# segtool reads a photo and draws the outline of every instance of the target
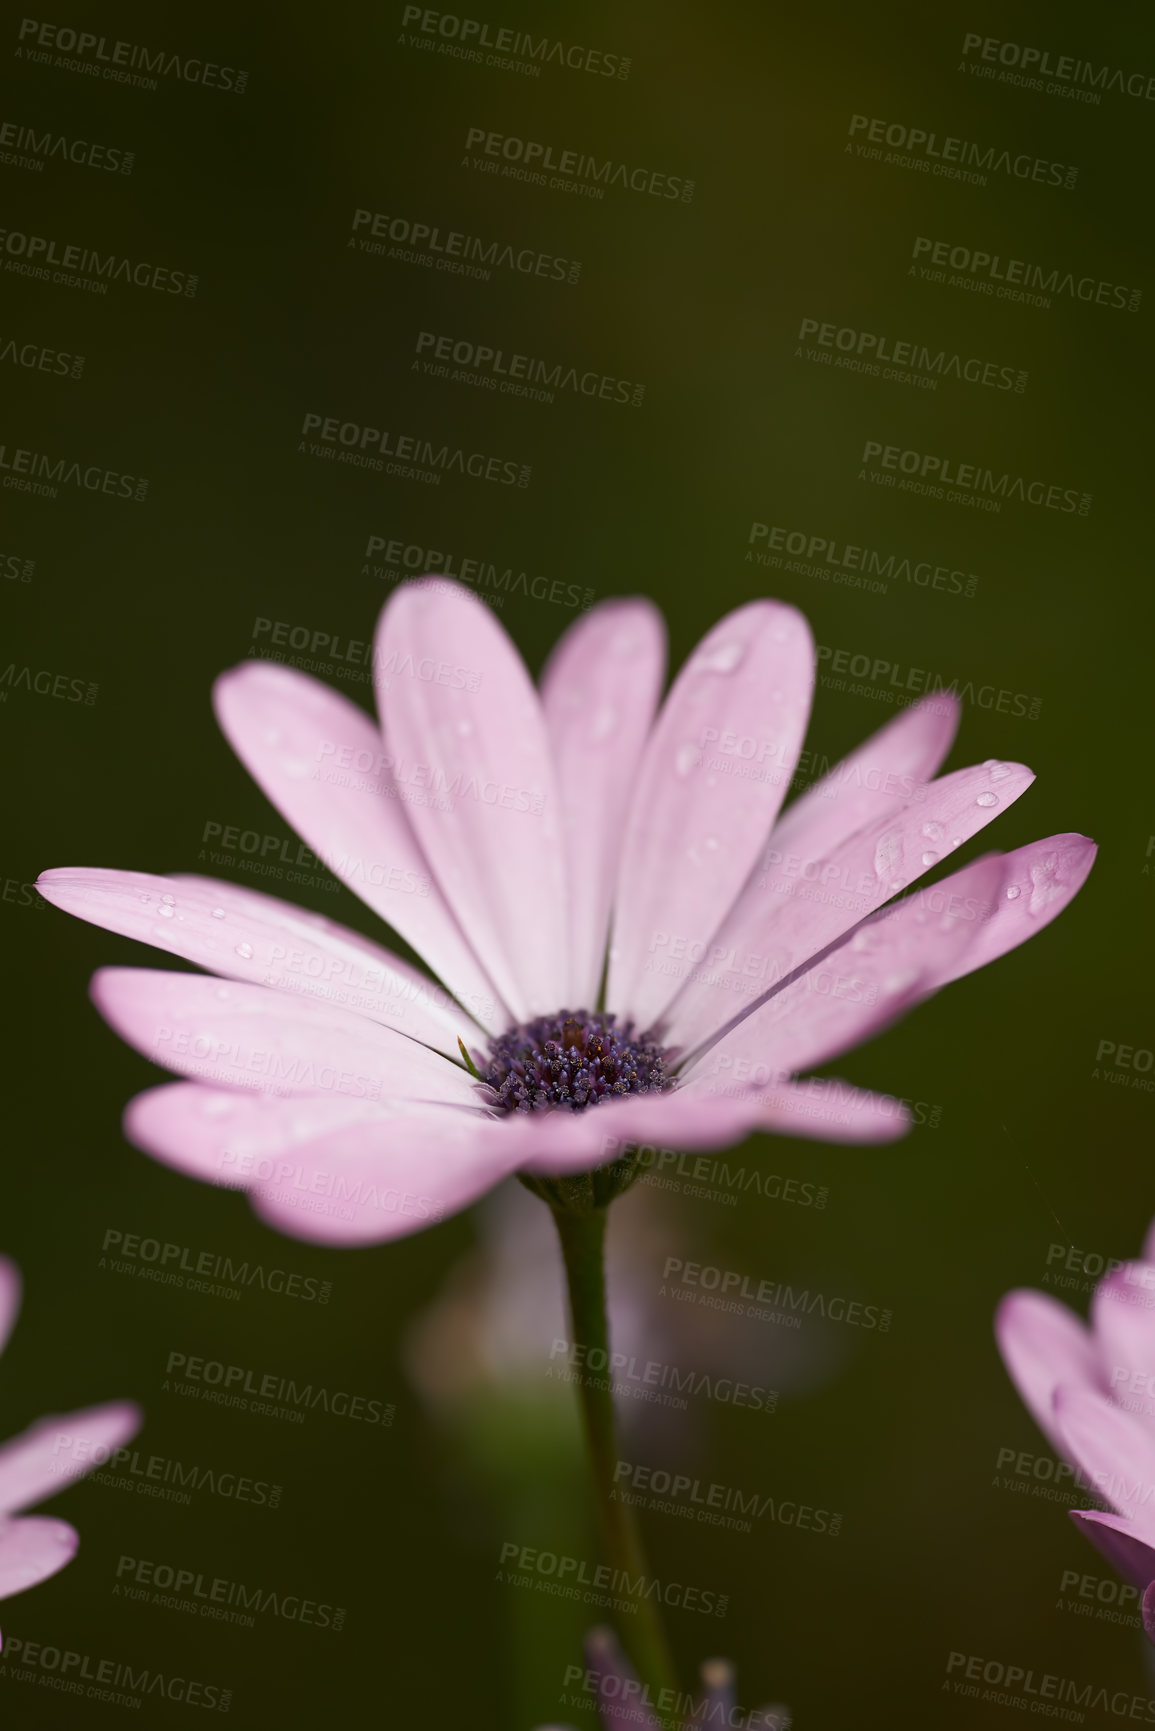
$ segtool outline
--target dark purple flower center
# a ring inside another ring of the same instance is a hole
[[[608,1099],[671,1089],[675,1081],[667,1069],[667,1054],[654,1041],[636,1036],[631,1021],[619,1027],[615,1016],[581,1010],[540,1017],[506,1031],[494,1041],[483,1078],[495,1091],[498,1110],[527,1111],[561,1107],[578,1111]]]

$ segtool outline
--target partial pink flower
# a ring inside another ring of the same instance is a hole
[[[380,723],[314,680],[283,667],[249,661],[217,681],[216,714],[231,744],[270,800],[327,866],[428,963],[427,974],[353,932],[248,888],[201,878],[70,867],[43,873],[38,888],[57,907],[200,965],[206,974],[104,968],[91,987],[100,1014],[146,1057],[192,1080],[152,1088],[129,1104],[125,1133],[154,1156],[196,1177],[248,1190],[258,1214],[290,1236],[357,1244],[399,1237],[463,1208],[514,1170],[548,1179],[607,1167],[632,1143],[717,1150],[757,1129],[851,1143],[887,1142],[909,1127],[884,1096],[795,1079],[874,1035],[938,988],[1013,948],[1048,924],[1084,883],[1096,848],[1072,833],[978,860],[922,893],[911,886],[1017,800],[1034,778],[1024,766],[996,761],[937,777],[958,725],[958,701],[944,693],[905,710],[779,815],[798,763],[814,690],[814,645],[805,619],[785,603],[757,600],[722,618],[688,659],[659,710],[665,651],[661,615],[644,599],[603,602],[564,633],[537,688],[493,613],[456,583],[427,579],[401,586],[380,615],[374,665]]]
[[[595,1698],[603,1731],[662,1731],[662,1721],[652,1709],[656,1708],[665,1714],[678,1714],[686,1731],[698,1731],[699,1727],[741,1725],[768,1731],[788,1731],[792,1722],[788,1708],[780,1704],[749,1711],[738,1709],[733,1666],[725,1659],[706,1660],[700,1667],[702,1692],[695,1698],[664,1689],[656,1697],[640,1683],[611,1630],[599,1626],[587,1635],[584,1674],[570,1679],[571,1687]],[[538,1731],[568,1731],[565,1726],[544,1726]]]
[[[51,1577],[71,1561],[79,1546],[79,1535],[69,1523],[51,1517],[22,1515],[21,1511],[61,1491],[105,1460],[136,1433],[143,1419],[140,1410],[130,1402],[117,1402],[45,1418],[0,1446],[0,1599],[11,1597]],[[16,1265],[0,1256],[0,1353],[7,1343],[20,1308],[21,1280]]]
[[[1113,1566],[1143,1594],[1143,1627],[1155,1642],[1155,1222],[1144,1244],[1143,1259],[1120,1265],[1098,1283],[1092,1302],[1090,1326],[1046,1293],[1023,1289],[1005,1295],[995,1315],[996,1338],[1005,1364],[1021,1396],[1057,1452],[1081,1472],[1085,1485],[1115,1511],[1071,1510],[1071,1518]]]

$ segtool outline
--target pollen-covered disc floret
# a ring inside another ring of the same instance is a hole
[[[615,1016],[578,1010],[540,1017],[507,1031],[495,1040],[482,1078],[494,1089],[499,1111],[527,1111],[553,1108],[582,1109],[612,1098],[669,1090],[674,1084],[663,1049],[652,1040],[636,1036],[631,1021],[619,1027]]]

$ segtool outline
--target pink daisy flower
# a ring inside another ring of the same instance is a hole
[[[247,1189],[259,1215],[290,1236],[346,1244],[392,1239],[465,1207],[510,1172],[531,1170],[545,1186],[599,1170],[586,1189],[600,1203],[629,1181],[629,1144],[720,1149],[759,1129],[853,1143],[886,1142],[908,1127],[892,1102],[863,1090],[792,1080],[865,1040],[931,993],[1031,937],[1064,908],[1088,875],[1096,847],[1081,835],[1060,835],[972,863],[927,892],[886,904],[1015,802],[1034,778],[1022,765],[992,761],[935,779],[957,727],[958,703],[947,695],[908,708],[778,816],[801,754],[816,673],[808,623],[790,605],[758,599],[724,617],[692,653],[659,710],[664,671],[663,620],[647,600],[607,601],[582,617],[560,639],[538,688],[492,613],[459,585],[431,578],[402,586],[382,611],[373,654],[380,723],[318,682],[288,669],[250,661],[218,680],[214,705],[226,737],[266,795],[327,866],[426,961],[427,975],[355,933],[248,888],[203,878],[75,868],[45,872],[38,887],[57,907],[200,965],[206,974],[110,967],[94,976],[92,995],[103,1017],[145,1056],[189,1079],[138,1095],[125,1115],[128,1138],[186,1174]]]
[[[570,1685],[594,1696],[604,1731],[662,1731],[663,1724],[654,1707],[667,1717],[675,1713],[687,1731],[698,1731],[699,1727],[740,1725],[770,1731],[788,1731],[792,1722],[788,1709],[780,1704],[749,1711],[738,1708],[733,1667],[725,1658],[705,1661],[700,1668],[702,1691],[696,1699],[671,1690],[661,1690],[656,1698],[641,1685],[609,1628],[594,1628],[586,1638],[586,1669],[580,1678],[571,1676]],[[565,1726],[545,1726],[538,1731],[569,1731]]]
[[[1145,1241],[1143,1259],[1118,1266],[1099,1282],[1092,1301],[1090,1327],[1050,1295],[1025,1288],[1005,1295],[996,1314],[996,1337],[1003,1361],[1023,1400],[1059,1455],[1082,1471],[1088,1486],[1116,1511],[1070,1510],[1072,1521],[1142,1596],[1143,1625],[1148,1636],[1155,1643],[1155,1222]]]
[[[0,1446],[0,1599],[11,1597],[51,1577],[71,1561],[79,1546],[79,1536],[73,1526],[57,1518],[22,1515],[21,1511],[57,1493],[107,1459],[112,1450],[123,1445],[140,1427],[143,1415],[133,1403],[117,1402],[41,1419],[23,1433]],[[21,1280],[17,1266],[0,1256],[0,1353],[7,1343],[20,1310]]]

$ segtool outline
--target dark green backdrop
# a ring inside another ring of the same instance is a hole
[[[588,1612],[494,1581],[509,1520],[522,1543],[594,1554],[570,1458],[550,1469],[513,1425],[484,1467],[432,1421],[398,1357],[401,1336],[475,1238],[468,1215],[396,1246],[341,1253],[276,1239],[236,1197],[186,1181],[127,1146],[118,1127],[123,1101],[160,1075],[101,1024],[85,995],[95,965],[152,961],[135,946],[38,906],[24,887],[50,864],[195,871],[207,823],[289,835],[230,753],[208,708],[212,677],[250,652],[257,618],[363,641],[391,587],[369,537],[474,557],[548,582],[506,594],[499,614],[535,670],[573,614],[564,588],[651,595],[668,613],[675,666],[719,613],[761,593],[796,602],[828,648],[1031,700],[1035,717],[969,701],[949,768],[995,756],[1029,761],[1039,782],[989,834],[1004,849],[1062,829],[1093,834],[1102,850],[1088,887],[1052,930],[837,1066],[839,1075],[938,1108],[940,1122],[877,1152],[753,1139],[743,1159],[830,1189],[822,1212],[745,1196],[734,1208],[676,1198],[668,1251],[841,1288],[894,1310],[889,1336],[830,1332],[837,1371],[786,1394],[775,1417],[709,1408],[694,1470],[843,1512],[837,1539],[761,1525],[748,1537],[655,1515],[646,1524],[655,1570],[730,1594],[725,1621],[672,1614],[685,1683],[711,1651],[738,1661],[744,1703],[780,1697],[813,1729],[1014,1723],[1013,1709],[941,1692],[952,1650],[1149,1694],[1141,1634],[1067,1609],[1064,1570],[1108,1576],[1055,1502],[1005,1489],[999,1451],[1045,1450],[999,1366],[989,1320],[1002,1291],[1043,1282],[1052,1243],[1102,1258],[1136,1252],[1153,1208],[1146,1166],[1155,1106],[1140,1069],[1155,1042],[1147,947],[1155,854],[1150,783],[1149,529],[1154,102],[1107,87],[1095,104],[977,76],[968,34],[1155,77],[1155,25],[1135,7],[496,3],[453,15],[630,60],[627,77],[545,63],[537,77],[443,54],[393,3],[282,7],[77,4],[55,19],[3,24],[4,123],[136,154],[129,175],[3,145],[0,227],[197,277],[194,296],[114,281],[105,294],[4,270],[1,442],[149,482],[144,501],[60,485],[56,497],[4,489],[2,707],[7,801],[0,909],[9,1013],[0,1245],[26,1272],[25,1314],[3,1363],[2,1432],[51,1409],[127,1394],[148,1409],[142,1448],[283,1484],[278,1511],[202,1495],[188,1508],[81,1483],[52,1505],[82,1528],[80,1558],[53,1582],[3,1608],[5,1633],[227,1686],[238,1726],[594,1724],[560,1697]],[[397,1404],[391,1430],[312,1415],[300,1428],[177,1398],[161,1387],[172,1350],[325,1382]],[[327,1307],[250,1291],[238,1305],[121,1278],[98,1265],[106,1231],[136,1232],[333,1281]],[[341,1633],[266,1617],[241,1630],[113,1595],[120,1553],[252,1581],[347,1608]],[[297,449],[308,413],[414,434],[533,467],[526,488],[447,475],[435,486],[320,461]],[[572,395],[537,404],[413,370],[423,329],[645,384],[640,408]],[[611,187],[595,201],[469,167],[470,128],[583,152],[695,183],[690,202]],[[863,473],[867,440],[1091,495],[1089,515],[1007,500],[998,512],[874,484]],[[484,281],[350,246],[357,209],[581,263],[575,283],[496,266]],[[1079,169],[1073,189],[992,169],[982,186],[846,151],[854,114]],[[804,319],[1026,371],[1022,393],[945,376],[934,390],[807,359]],[[977,576],[972,595],[893,577],[883,593],[744,559],[754,522]],[[917,237],[1144,292],[1136,311],[1058,292],[1041,307],[910,274]],[[243,93],[162,71],[155,89],[89,74],[38,30],[45,23],[249,73]],[[808,746],[832,758],[891,716],[886,673],[864,691],[820,687]],[[15,1680],[0,1662],[4,1714],[21,1727],[121,1724],[126,1709]],[[315,884],[264,886],[372,933],[373,916],[322,873]],[[80,379],[20,363],[27,346],[85,359]],[[151,1698],[137,1722],[181,1725],[197,1710]],[[21,669],[67,676],[56,697],[21,684]],[[1136,1050],[1129,1070],[1096,1062],[1103,1041]],[[654,1459],[678,1463],[675,1420]],[[367,700],[335,663],[319,675]],[[553,1496],[511,1484],[532,1470]]]

